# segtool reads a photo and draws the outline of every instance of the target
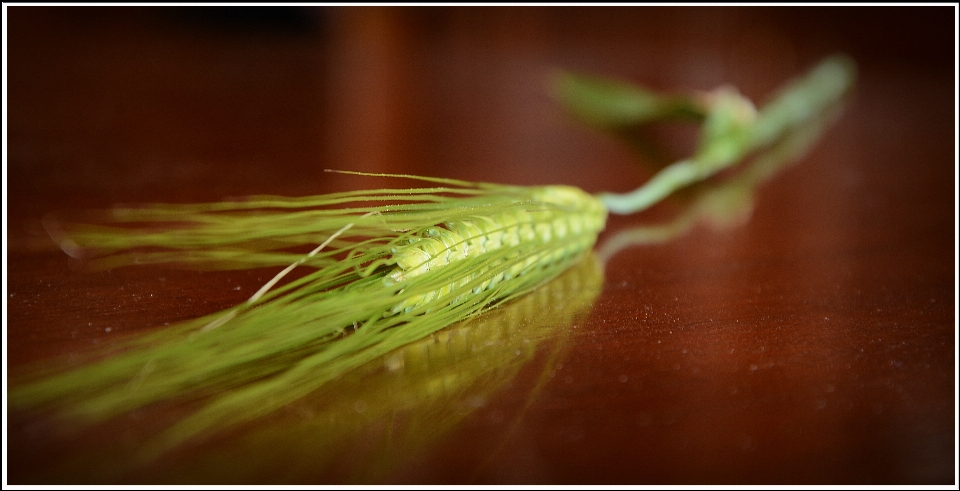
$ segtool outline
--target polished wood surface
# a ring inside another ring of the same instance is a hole
[[[840,119],[805,157],[758,188],[750,208],[719,222],[701,217],[664,235],[649,227],[645,239],[612,255],[602,247],[620,231],[669,223],[688,209],[675,200],[636,216],[611,218],[599,244],[602,252],[527,301],[400,351],[273,415],[136,465],[128,457],[150,436],[190,410],[182,407],[151,408],[91,430],[68,432],[40,416],[7,414],[7,483],[175,483],[908,484],[956,484],[955,9],[948,7],[818,8],[323,8],[244,9],[14,7],[7,8],[6,359],[8,375],[36,362],[65,358],[117,338],[209,313],[244,300],[276,271],[198,272],[146,267],[87,273],[76,271],[43,234],[38,220],[53,210],[109,207],[115,203],[208,201],[251,194],[305,195],[382,185],[381,179],[323,173],[324,168],[415,174],[519,184],[565,183],[593,192],[632,190],[651,175],[623,145],[575,123],[550,99],[547,82],[557,68],[629,79],[660,90],[710,89],[729,82],[756,101],[827,54],[844,50],[860,63],[858,87]],[[675,154],[690,153],[690,132],[663,132]]]

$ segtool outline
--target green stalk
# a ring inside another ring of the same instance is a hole
[[[603,193],[597,195],[612,214],[630,214],[642,211],[657,203],[680,188],[707,179],[719,171],[734,165],[747,155],[771,144],[792,130],[817,117],[842,98],[852,86],[856,73],[855,63],[846,56],[835,55],[823,61],[807,75],[788,86],[773,100],[756,113],[751,102],[732,89],[722,89],[715,93],[703,126],[697,151],[693,156],[670,165],[659,172],[645,184],[634,191],[625,194]]]

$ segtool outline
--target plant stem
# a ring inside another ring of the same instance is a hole
[[[622,194],[602,193],[598,195],[611,213],[628,214],[644,210],[680,188],[708,178],[717,172],[733,165],[752,152],[776,142],[791,129],[818,117],[841,100],[853,84],[856,73],[855,63],[844,55],[834,55],[824,60],[805,76],[789,85],[756,115],[749,114],[750,102],[734,91],[723,89],[717,93],[702,130],[700,145],[694,156],[667,166],[641,187],[631,192]]]

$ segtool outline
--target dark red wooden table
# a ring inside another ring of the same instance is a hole
[[[148,435],[183,416],[177,408],[141,412],[69,438],[42,420],[7,413],[7,483],[175,483],[908,484],[956,484],[956,300],[955,9],[950,7],[796,8],[297,8],[257,9],[7,7],[6,373],[158,326],[206,314],[242,301],[276,271],[196,272],[149,267],[78,273],[41,233],[37,220],[52,210],[107,207],[115,203],[208,201],[250,194],[304,195],[381,185],[378,179],[326,174],[324,168],[417,174],[518,184],[566,183],[594,192],[632,190],[650,175],[623,146],[571,121],[549,97],[545,85],[554,69],[565,68],[628,79],[658,89],[710,89],[729,82],[756,101],[827,54],[845,50],[861,65],[857,93],[839,121],[805,158],[757,189],[751,218],[730,228],[697,222],[682,234],[622,250],[599,265],[589,262],[515,306],[398,352],[279,412],[206,441],[189,443],[147,465],[133,466],[128,457]],[[640,215],[611,218],[600,244],[630,227],[668,223],[684,207],[668,202]],[[669,133],[678,152],[689,152],[689,135]]]

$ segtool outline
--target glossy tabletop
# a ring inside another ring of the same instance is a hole
[[[836,124],[798,161],[734,194],[735,173],[632,217],[611,216],[595,252],[558,279],[517,301],[402,348],[263,418],[172,449],[148,461],[131,458],[155,434],[190,412],[189,405],[148,407],[91,429],[65,428],[41,414],[7,412],[6,453],[8,483],[785,484],[956,484],[956,207],[954,7],[782,8],[313,8],[251,9],[13,7],[7,8],[6,259],[6,374],[241,303],[277,270],[202,272],[147,266],[88,273],[77,270],[44,234],[39,220],[49,212],[144,202],[199,202],[255,194],[301,196],[384,185],[384,179],[324,173],[324,168],[423,175],[524,185],[563,183],[591,192],[631,190],[651,176],[650,166],[621,143],[575,122],[550,96],[549,79],[559,68],[620,78],[660,90],[707,90],[729,83],[757,102],[824,56],[843,50],[859,63],[858,85]],[[692,151],[692,131],[666,128],[660,134],[672,156]]]

